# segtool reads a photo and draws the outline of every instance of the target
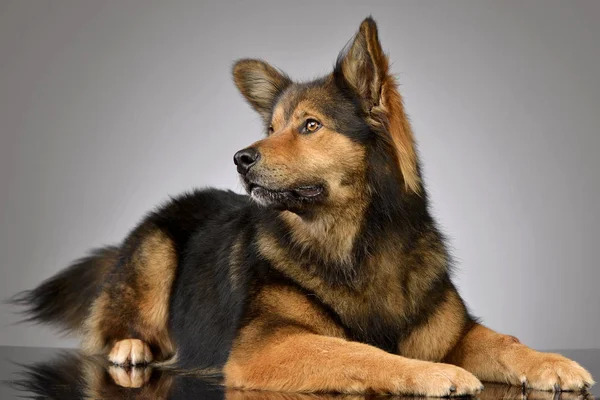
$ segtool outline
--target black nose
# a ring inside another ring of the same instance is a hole
[[[256,149],[252,148],[247,148],[237,152],[234,156],[234,162],[237,167],[238,173],[242,174],[246,174],[253,165],[257,163],[260,158],[260,153]]]

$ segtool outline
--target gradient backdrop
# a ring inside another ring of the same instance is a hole
[[[372,14],[379,24],[382,43],[391,56],[413,122],[435,215],[450,238],[459,267],[455,280],[473,312],[491,327],[512,334],[537,348],[600,348],[600,270],[598,260],[600,241],[600,1],[586,1],[246,1],[228,2],[168,1],[2,0],[0,6],[0,292],[2,299],[20,290],[31,288],[95,246],[119,242],[146,212],[169,196],[195,187],[211,185],[241,191],[232,161],[233,152],[260,138],[262,124],[236,91],[229,76],[232,60],[242,57],[263,57],[300,80],[329,72],[338,53],[367,15]],[[10,308],[3,305],[0,309],[0,345],[56,346],[73,345],[75,341],[61,339],[45,328],[14,326]]]

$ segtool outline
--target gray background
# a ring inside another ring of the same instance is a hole
[[[329,71],[337,54],[365,16],[372,14],[379,23],[382,42],[392,59],[416,133],[435,214],[451,240],[458,263],[457,282],[472,311],[493,328],[509,333],[540,349],[600,347],[600,301],[598,257],[600,230],[600,158],[600,1],[485,1],[293,2],[105,1],[59,0],[45,1],[1,0],[0,13],[0,294],[4,298],[19,290],[31,288],[95,246],[118,242],[146,212],[170,196],[194,187],[209,185],[241,191],[232,161],[233,152],[260,138],[260,121],[236,92],[229,76],[232,60],[242,57],[263,57],[299,79],[308,79]],[[0,310],[0,345],[62,346],[76,343],[60,338],[47,329],[11,325],[16,319],[5,305]]]

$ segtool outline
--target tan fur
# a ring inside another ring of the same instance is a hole
[[[288,325],[268,334],[260,327],[261,321],[256,321],[259,327],[251,325],[243,329],[234,347],[229,360],[224,369],[225,385],[229,387],[280,391],[311,392],[315,390],[344,393],[363,393],[368,392],[402,394],[426,394],[437,396],[475,394],[480,390],[481,384],[474,376],[459,368],[445,364],[437,364],[413,360],[390,354],[371,346],[338,338],[318,335],[293,325]]]
[[[399,344],[399,354],[411,358],[432,361],[441,361],[446,355],[455,345],[463,332],[465,324],[465,307],[457,292],[450,292],[445,302],[440,305],[438,310],[432,315],[426,323],[415,330],[403,341]]]
[[[446,361],[460,366],[470,371],[483,380],[497,382],[503,382],[515,385],[525,385],[530,388],[542,390],[580,390],[593,384],[593,380],[590,374],[578,364],[558,354],[546,353],[535,351],[522,344],[514,337],[497,333],[479,324],[474,324],[472,328],[463,336],[449,356]]]
[[[307,223],[296,214],[289,212],[282,213],[282,218],[291,229],[292,235],[295,242],[302,246],[308,251],[321,250],[320,254],[324,255],[325,260],[342,263],[348,263],[355,240],[360,228],[361,227],[352,220],[355,214],[358,214],[354,219],[362,217],[358,209],[363,207],[363,205],[358,205],[355,207],[348,207],[345,214],[341,209],[338,214],[324,216]]]
[[[178,261],[176,252],[172,240],[160,230],[146,237],[134,260],[140,270],[140,286],[138,304],[140,316],[149,333],[145,333],[144,336],[151,337],[161,345],[170,346],[168,334],[166,327],[168,326],[169,300],[172,284],[174,279]]]
[[[339,205],[348,203],[351,183],[355,185],[363,182],[365,149],[345,136],[335,131],[327,119],[309,106],[305,101],[294,110],[294,115],[287,122],[278,124],[278,130],[268,137],[257,142],[250,146],[260,151],[262,158],[260,169],[261,182],[273,188],[288,188],[320,178],[336,186],[330,191],[334,198],[328,199],[329,203]],[[297,133],[297,127],[309,116],[316,118],[323,124],[323,128],[313,134],[305,135]],[[347,182],[349,178],[355,178],[351,182]]]
[[[345,136],[334,131],[331,127],[333,123],[311,107],[308,100],[299,104],[289,121],[283,121],[281,116],[284,105],[279,105],[274,112],[278,121],[274,125],[277,129],[272,135],[251,145],[260,151],[263,161],[260,166],[261,182],[273,188],[286,188],[320,180],[327,182],[329,197],[317,217],[308,223],[293,213],[285,212],[281,215],[291,229],[294,240],[303,247],[312,249],[327,260],[344,262],[348,259],[366,207],[368,195],[365,190],[365,149]],[[300,135],[295,130],[307,115],[317,119],[323,124],[323,128],[311,135]]]
[[[398,160],[406,188],[411,191],[418,194],[421,190],[421,181],[417,169],[417,159],[414,139],[411,127],[405,112],[400,93],[397,91],[395,79],[391,76],[387,76],[383,84],[381,94],[381,104],[388,121],[387,128],[397,151]]]
[[[398,160],[398,164],[407,190],[418,194],[422,189],[417,167],[417,158],[412,130],[404,109],[401,96],[397,89],[395,78],[389,72],[389,60],[382,49],[378,37],[377,29],[373,21],[366,20],[361,25],[359,31],[342,61],[342,72],[347,81],[365,101],[364,108],[370,115],[369,121],[376,128],[382,127],[388,134],[395,149]]]
[[[344,338],[345,334],[342,328],[337,324],[333,322],[329,316],[321,309],[310,301],[306,295],[291,287],[271,285],[263,288],[254,301],[253,307],[265,312],[265,321],[268,317],[288,321],[307,327],[313,332],[328,336]]]
[[[264,62],[259,60],[240,60],[235,65],[233,71],[234,81],[240,91],[257,111],[266,119],[270,114],[270,108],[274,98],[288,85],[291,83],[288,78],[275,68]],[[251,86],[248,82],[252,82]]]
[[[127,267],[135,271],[136,280],[132,282],[126,281],[120,282],[114,287],[105,289],[93,303],[90,315],[87,321],[83,343],[83,348],[89,353],[95,354],[107,351],[117,355],[118,341],[134,339],[138,339],[157,348],[156,358],[164,359],[173,354],[174,349],[168,330],[168,321],[170,294],[178,262],[172,241],[161,230],[155,230],[145,236],[143,243],[137,248]],[[138,337],[130,337],[131,328]],[[120,364],[131,360],[123,360],[118,359]]]
[[[309,265],[302,265],[298,263],[290,256],[289,249],[282,247],[276,238],[270,232],[259,232],[258,239],[258,244],[261,255],[274,265],[278,265],[278,270],[296,281],[302,282],[304,287],[310,290],[322,301],[329,304],[334,303],[340,303],[349,307],[360,306],[361,302],[349,292],[349,288],[343,287],[332,287],[324,286],[324,282],[315,272],[317,266]],[[342,297],[346,298],[348,302],[339,301]]]
[[[390,320],[401,320],[414,312],[431,284],[445,269],[445,258],[433,245],[430,238],[426,237],[420,239],[415,249],[403,253],[392,236],[385,244],[385,246],[375,249],[373,256],[363,268],[361,275],[353,280],[353,286],[340,285],[334,286],[326,285],[318,273],[318,266],[300,264],[292,256],[289,249],[281,245],[271,233],[259,231],[258,244],[260,253],[283,273],[293,279],[300,282],[324,303],[336,305],[336,309],[343,321],[359,323],[366,320],[374,311]],[[418,269],[411,269],[415,259],[423,259],[427,262]],[[347,273],[351,274],[352,270],[348,269]]]
[[[110,298],[107,292],[102,292],[92,304],[90,315],[85,322],[84,333],[82,343],[82,347],[83,351],[89,354],[98,354],[104,352],[107,344],[104,335],[103,325],[106,323],[105,312],[110,306]]]
[[[367,109],[377,104],[380,100],[379,96],[382,83],[387,73],[387,59],[379,43],[377,29],[373,21],[365,20],[361,24],[352,44],[348,49],[341,65],[344,77],[366,104]]]
[[[424,297],[434,281],[446,272],[448,261],[446,253],[436,234],[429,233],[420,235],[414,247],[409,250],[404,250],[397,245],[399,241],[394,237],[389,237],[383,246],[376,252],[370,264],[371,270],[377,273],[371,286],[371,296],[384,292],[390,296],[403,294],[403,297],[396,300],[392,308],[396,310],[402,309],[401,316],[417,312],[418,305],[425,301]]]
[[[293,393],[284,393],[260,391],[254,391],[234,389],[227,389],[225,392],[225,400],[365,400],[365,396],[347,395],[325,394],[321,393],[317,395],[313,394]]]

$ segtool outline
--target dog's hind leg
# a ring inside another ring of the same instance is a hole
[[[83,346],[88,353],[108,355],[111,362],[121,365],[134,364],[143,364],[157,359],[164,360],[173,355],[174,349],[169,333],[168,322],[170,295],[178,262],[175,246],[170,237],[161,230],[150,224],[144,224],[126,241],[117,267],[92,306],[91,313],[87,321],[84,337]]]
[[[540,390],[563,391],[571,391],[584,389],[594,383],[591,375],[577,363],[558,354],[538,352],[522,344],[514,337],[498,333],[475,322],[469,331],[460,339],[455,347],[446,358],[445,361],[459,366],[471,372],[481,380],[486,381],[508,383]]]

